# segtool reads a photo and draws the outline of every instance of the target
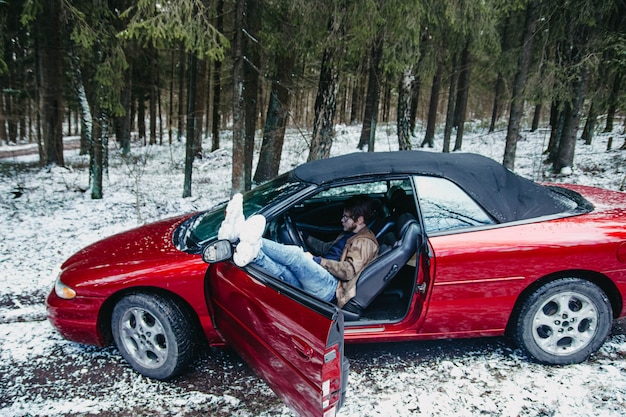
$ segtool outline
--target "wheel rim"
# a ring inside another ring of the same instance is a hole
[[[577,292],[563,292],[552,296],[542,303],[533,318],[532,336],[537,345],[544,351],[550,354],[561,356],[573,354],[587,347],[595,337],[599,316],[597,306],[586,296]]]
[[[125,349],[133,358],[137,362],[141,365],[147,368],[158,368],[164,364],[168,355],[168,342],[165,330],[160,321],[151,313],[147,310],[139,308],[134,308],[126,311],[123,316],[120,325],[120,336]]]

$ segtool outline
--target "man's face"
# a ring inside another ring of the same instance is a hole
[[[352,232],[356,229],[357,225],[357,222],[353,219],[351,215],[348,211],[344,211],[343,215],[341,219],[342,224],[344,232]]]

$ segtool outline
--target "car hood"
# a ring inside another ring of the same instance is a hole
[[[62,264],[61,269],[67,272],[74,270],[101,269],[116,265],[140,264],[144,262],[157,260],[165,263],[167,258],[175,257],[188,256],[176,248],[172,242],[172,235],[177,226],[191,215],[185,215],[146,225],[108,237],[84,248],[73,255]]]

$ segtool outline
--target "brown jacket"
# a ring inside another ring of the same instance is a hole
[[[342,253],[339,261],[335,261],[322,258],[321,265],[339,280],[336,292],[337,304],[340,308],[349,300],[356,295],[356,284],[359,276],[367,264],[377,257],[379,247],[375,235],[366,227],[348,239]],[[323,242],[310,236],[306,242],[312,253],[323,254],[343,235],[339,235],[335,241],[331,242]]]

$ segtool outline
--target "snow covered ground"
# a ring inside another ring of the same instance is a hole
[[[151,381],[130,370],[113,347],[100,349],[64,341],[45,320],[44,299],[53,283],[58,265],[78,249],[97,240],[144,223],[211,206],[229,197],[231,164],[228,132],[224,132],[223,149],[207,154],[194,165],[192,198],[182,199],[184,145],[134,147],[129,161],[123,160],[116,151],[111,151],[109,172],[104,185],[104,200],[89,199],[87,166],[88,158],[73,151],[66,152],[66,168],[37,169],[37,155],[21,156],[0,160],[0,416],[123,415],[145,415],[288,416],[292,414],[231,351],[210,350],[200,356],[189,373],[171,382]],[[339,415],[344,417],[369,416],[623,416],[626,409],[626,325],[620,321],[599,353],[584,364],[560,367],[541,366],[528,361],[501,339],[487,339],[351,346],[345,348],[352,365],[347,400]],[[608,135],[598,135],[590,147],[578,141],[574,168],[571,176],[552,176],[540,153],[547,147],[549,131],[525,132],[518,145],[515,172],[535,180],[596,185],[617,190],[623,185],[626,174],[626,151],[616,150],[624,142],[623,132],[614,132],[613,150],[607,150]],[[480,153],[502,162],[505,131],[488,134],[477,127],[466,133],[462,151]],[[281,168],[283,172],[306,161],[309,137],[296,130],[288,132]],[[332,155],[355,151],[361,127],[338,126]],[[398,149],[394,127],[382,126],[377,131],[376,151]],[[21,150],[29,145],[4,146],[0,151]],[[442,143],[439,137],[433,151],[440,152]],[[414,139],[417,148],[423,134]]]

